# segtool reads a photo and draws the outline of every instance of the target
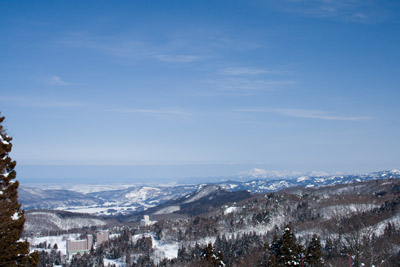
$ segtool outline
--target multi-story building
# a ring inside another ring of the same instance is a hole
[[[93,236],[89,234],[86,239],[87,240],[71,240],[69,239],[65,242],[67,242],[66,250],[67,254],[67,259],[71,259],[73,255],[80,254],[82,255],[90,250],[93,244]]]
[[[150,215],[144,215],[143,219],[141,219],[140,224],[142,226],[148,226],[152,224],[154,222],[150,221],[149,216]]]
[[[86,240],[73,240],[69,239],[65,242],[67,242],[66,251],[68,260],[71,260],[74,255],[78,254],[78,253],[82,255],[85,253],[89,252],[94,244],[93,240],[93,236],[90,234],[88,234]],[[99,232],[96,233],[96,240],[97,238],[96,245],[97,247],[108,240],[109,238],[109,234],[107,230]]]
[[[104,230],[106,231],[97,232],[96,235],[96,245],[97,247],[101,245],[103,243],[107,241],[108,241],[109,237],[109,233],[108,230]]]

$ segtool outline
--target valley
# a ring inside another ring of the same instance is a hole
[[[25,210],[40,209],[60,210],[81,213],[85,213],[104,216],[116,216],[133,214],[139,212],[161,205],[169,201],[185,196],[208,184],[168,184],[164,185],[154,184],[130,184],[79,185],[75,184],[47,185],[43,185],[22,185],[19,190],[19,199]],[[227,191],[233,192],[238,191],[246,191],[252,193],[267,193],[293,187],[299,187],[312,188],[365,181],[374,179],[393,178],[400,178],[400,170],[383,171],[364,174],[332,175],[324,175],[309,176],[301,175],[296,177],[284,178],[279,177],[268,179],[256,176],[240,177],[241,181],[236,177],[228,180],[212,183]]]
[[[220,250],[221,261],[228,266],[266,266],[276,257],[273,243],[288,229],[293,232],[297,242],[306,253],[308,246],[316,235],[320,241],[322,258],[327,266],[342,266],[350,260],[357,266],[396,266],[400,255],[400,179],[398,171],[385,171],[366,175],[355,175],[340,177],[299,177],[295,179],[270,181],[261,180],[245,182],[222,182],[217,184],[193,185],[192,191],[184,194],[185,190],[189,190],[189,186],[175,185],[175,195],[164,193],[157,187],[143,187],[148,192],[156,192],[166,198],[155,204],[127,213],[119,212],[115,215],[107,214],[98,215],[57,210],[28,210],[24,237],[31,241],[31,250],[39,250],[43,260],[62,262],[67,266],[86,265],[102,261],[105,266],[187,266],[205,265],[204,253],[211,247],[215,254]],[[67,260],[65,243],[68,238],[80,239],[103,230],[109,231],[110,239],[86,254]],[[104,191],[113,196],[120,195],[122,199],[128,199],[126,195],[130,196],[132,187]],[[271,190],[259,192],[272,184],[296,185],[301,182],[303,186],[285,186],[280,190]],[[150,215],[151,224],[145,226],[141,226],[142,215]],[[136,203],[143,203],[147,200],[146,195],[138,193]],[[99,196],[102,191],[87,193],[93,198],[95,192]],[[150,193],[148,199],[153,201],[156,197]],[[37,247],[46,241],[45,249]],[[317,183],[328,183],[332,184],[320,186]],[[109,199],[103,199],[104,203]]]

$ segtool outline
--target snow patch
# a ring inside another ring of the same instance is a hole
[[[60,254],[66,255],[66,240],[69,239],[75,239],[79,238],[80,234],[67,234],[69,235],[52,236],[48,236],[38,237],[28,238],[28,241],[31,246],[34,246],[39,244],[45,242],[51,246],[53,249],[54,244],[57,244],[58,250],[62,253]]]
[[[16,220],[20,219],[20,217],[18,213],[19,212],[14,213],[13,217],[12,215],[11,218],[11,219],[15,221]]]
[[[297,182],[302,182],[303,181],[310,180],[310,177],[306,176],[302,176],[297,178]]]
[[[155,262],[160,262],[163,258],[172,259],[177,258],[178,255],[179,243],[175,241],[168,242],[165,240],[161,240],[157,239],[153,233],[147,233],[143,234],[138,234],[133,236],[132,238],[132,242],[136,242],[138,240],[143,237],[150,237],[152,240],[152,247],[154,251],[154,258]]]
[[[236,212],[238,209],[237,207],[227,207],[224,211],[224,215],[225,215]]]
[[[77,217],[71,218],[62,218],[57,215],[58,214],[43,212],[33,212],[28,215],[34,220],[45,221],[56,225],[59,229],[63,230],[67,230],[75,228],[80,228],[93,226],[98,225],[104,225],[107,223],[102,220],[93,218],[81,218]],[[36,224],[31,224],[29,218],[25,224],[26,231],[35,231],[37,226]]]
[[[156,194],[160,192],[161,190],[157,188],[147,187],[143,187],[138,190],[133,191],[125,195],[125,198],[130,199],[140,200],[144,201],[145,200],[152,194]]]
[[[163,208],[160,210],[154,213],[154,214],[158,215],[165,214],[174,213],[172,212],[178,211],[180,210],[180,206],[176,205],[177,206],[170,206]]]
[[[376,226],[375,232],[374,230],[375,235],[380,236],[384,234],[384,231],[388,223],[394,223],[392,224],[396,227],[399,227],[400,225],[400,213],[397,214],[390,218],[382,221],[378,224]]]
[[[341,205],[329,206],[321,209],[321,213],[323,218],[328,219],[339,216],[340,215],[346,215],[355,212],[360,212],[370,210],[374,208],[378,208],[379,206],[380,205],[370,204],[352,204],[348,205]]]
[[[213,193],[214,192],[218,191],[219,187],[217,186],[209,186],[202,188],[193,195],[191,196],[189,196],[188,200],[187,200],[183,203],[190,203],[198,200],[204,197]]]
[[[9,145],[10,143],[8,141],[4,140],[3,136],[1,134],[0,137],[0,141],[5,145]]]
[[[123,263],[123,259],[108,259],[104,258],[103,261],[104,262],[104,266],[111,266],[115,265],[117,267],[125,267],[126,265],[127,264]]]

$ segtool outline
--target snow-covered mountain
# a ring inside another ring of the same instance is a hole
[[[218,185],[202,185],[196,190],[178,199],[170,200],[159,206],[145,210],[152,222],[149,226],[138,226],[143,213],[115,218],[106,218],[60,211],[27,211],[28,230],[25,234],[33,245],[32,249],[44,250],[55,245],[65,254],[65,239],[73,235],[80,239],[101,229],[108,230],[111,236],[117,237],[103,244],[99,251],[96,250],[81,258],[83,266],[88,266],[102,258],[105,263],[124,265],[128,260],[145,265],[155,265],[161,262],[166,263],[170,266],[201,266],[200,252],[211,246],[214,251],[221,251],[225,266],[261,266],[265,259],[277,259],[272,254],[275,237],[282,236],[289,228],[296,237],[296,242],[307,249],[315,234],[320,240],[323,260],[330,266],[345,266],[349,261],[348,254],[358,255],[359,263],[352,265],[363,266],[398,266],[400,228],[400,179],[387,178],[353,183],[345,183],[315,188],[293,187],[272,193],[254,195],[245,191],[226,191]],[[350,181],[358,179],[397,177],[397,171],[375,173],[367,176],[339,177],[340,181]],[[317,180],[313,177],[300,176],[292,181],[280,181],[288,184],[308,182],[322,183],[336,180],[332,179]],[[42,252],[41,257],[54,260],[50,255],[56,255],[52,250],[47,249],[47,255]],[[251,181],[242,186],[255,185]],[[236,188],[232,183],[227,186]],[[353,263],[358,258],[352,257]],[[54,233],[60,236],[49,236]],[[237,196],[245,196],[242,200]],[[39,246],[44,241],[48,242]]]
[[[302,175],[294,178],[280,179],[255,179],[245,182],[229,181],[218,183],[223,189],[234,191],[245,190],[254,193],[272,192],[287,188],[294,187],[316,188],[323,186],[329,186],[339,184],[345,184],[370,180],[390,178],[400,178],[400,170],[395,169],[390,171],[383,171],[364,174],[333,175],[322,175],[319,173],[316,175]]]
[[[99,215],[114,215],[127,214],[144,210],[161,204],[171,199],[179,198],[192,192],[198,189],[200,185],[163,185],[155,186],[141,185],[121,186],[118,190],[115,186],[111,191],[108,185],[103,185],[103,190],[97,186],[97,190],[90,190],[90,185],[74,186],[67,190],[65,185],[61,187],[52,187],[45,189],[35,187],[21,186],[19,190],[19,201],[22,203],[25,210],[40,209],[47,209],[62,210],[81,213],[87,213]]]
[[[50,187],[35,187],[21,186],[19,190],[19,200],[23,204],[23,208],[27,210],[38,209],[52,209],[100,215],[119,215],[135,213],[146,210],[183,197],[187,197],[187,203],[196,201],[204,197],[200,194],[212,193],[219,190],[218,188],[233,192],[238,191],[245,191],[253,193],[257,193],[272,192],[287,188],[295,187],[314,188],[339,184],[345,184],[375,179],[394,178],[400,178],[400,170],[383,171],[364,174],[334,175],[323,175],[323,173],[315,173],[312,175],[295,175],[291,177],[287,173],[288,178],[261,178],[264,176],[271,175],[260,169],[254,169],[246,179],[244,175],[242,178],[247,181],[226,181],[214,183],[217,187],[207,187],[210,192],[201,191],[206,184],[188,185],[178,185],[174,184],[166,185],[105,185],[101,186],[97,185],[81,185]],[[170,205],[166,210],[158,212],[168,212],[172,210],[177,211],[179,206]],[[195,192],[200,193],[192,195]]]
[[[40,210],[38,211],[29,211],[25,213],[26,221],[24,227],[24,231],[29,232],[36,233],[53,231],[68,230],[78,228],[88,227],[95,226],[101,226],[105,225],[111,221],[107,220],[90,215],[86,215],[73,213],[69,213],[62,211],[52,211]]]
[[[230,204],[244,200],[252,197],[252,194],[246,191],[228,191],[217,185],[205,185],[207,186],[202,186],[196,191],[183,197],[176,199],[168,201],[163,204],[145,211],[146,214],[151,214],[158,215],[174,213],[180,214],[195,215],[204,213],[211,210],[216,207],[219,207],[226,204]]]

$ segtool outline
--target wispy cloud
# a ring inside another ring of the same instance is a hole
[[[115,111],[127,113],[135,113],[152,114],[156,114],[175,115],[188,115],[189,113],[180,109],[173,108],[153,109],[147,109],[127,108],[120,108],[118,109],[112,109]]]
[[[247,67],[231,67],[229,68],[225,68],[221,70],[220,71],[219,73],[223,75],[240,76],[256,75],[265,74],[282,74],[286,72],[280,71],[268,70],[264,69]]]
[[[48,78],[47,78],[45,82],[46,82],[47,85],[54,86],[68,86],[73,84],[68,82],[67,82],[63,80],[58,76],[52,76]]]
[[[271,91],[278,90],[278,88],[294,84],[296,82],[289,80],[278,80],[256,79],[251,79],[239,77],[227,77],[229,78],[224,78],[208,81],[208,83],[213,84],[216,89],[220,92],[231,93],[248,94],[255,93],[261,91]]]
[[[87,104],[81,102],[69,101],[50,99],[43,97],[44,98],[38,97],[9,97],[5,96],[0,98],[0,102],[6,102],[6,103],[20,106],[36,108],[69,108],[86,106]]]
[[[369,23],[382,19],[388,11],[384,4],[377,0],[286,0],[282,3],[278,4],[281,9],[288,12],[295,13],[307,16],[326,18],[335,18],[354,22]]]
[[[276,109],[254,108],[245,108],[243,109],[237,109],[234,111],[243,112],[249,112],[258,113],[263,112],[276,113],[290,117],[310,119],[326,120],[337,121],[365,121],[373,118],[366,116],[358,116],[336,115],[332,114],[328,112],[317,110],[295,109]]]
[[[368,120],[372,119],[370,117],[362,116],[349,116],[331,115],[330,113],[322,111],[314,110],[292,109],[274,109],[273,111],[280,114],[292,117],[305,118],[313,119],[328,120],[349,121],[361,121]]]
[[[245,67],[229,67],[231,68],[226,68],[221,70],[219,73],[223,75],[230,75],[234,76],[245,75],[256,75],[270,73],[267,70],[255,68]]]
[[[150,109],[146,108],[117,108],[113,109],[110,109],[110,111],[118,112],[123,113],[139,114],[151,116],[156,117],[159,119],[169,120],[176,119],[189,118],[192,114],[189,112],[180,108],[154,108]]]
[[[188,50],[187,45],[184,45],[179,42],[172,41],[159,44],[156,44],[124,36],[113,36],[98,38],[85,34],[73,34],[60,41],[63,45],[79,47],[92,49],[107,55],[123,59],[136,61],[145,60],[153,60],[161,62],[174,63],[190,63],[202,60],[207,57],[195,51]]]
[[[176,63],[187,63],[199,61],[205,58],[202,57],[197,55],[182,55],[177,54],[173,55],[172,54],[168,55],[164,54],[154,54],[154,58],[158,60],[163,62]]]

